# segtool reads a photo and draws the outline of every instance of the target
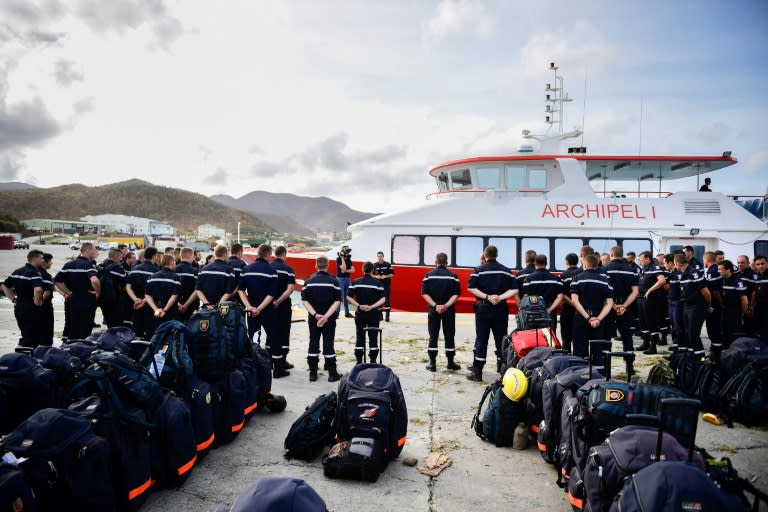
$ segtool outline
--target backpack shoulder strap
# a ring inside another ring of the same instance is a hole
[[[487,386],[486,387],[481,398],[476,412],[472,420],[471,425],[475,432],[481,439],[486,440],[486,437],[483,432],[483,427],[482,420],[480,420],[480,416],[482,409],[483,405],[487,398],[492,392],[497,387],[498,381],[497,381]]]

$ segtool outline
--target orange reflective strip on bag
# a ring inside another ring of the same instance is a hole
[[[249,406],[244,409],[244,414],[247,415],[256,410],[258,406],[258,402],[254,402],[253,404]]]
[[[539,429],[538,425],[531,425],[531,431],[534,433],[538,433],[539,431]]]
[[[197,459],[197,455],[195,455],[191,460],[177,469],[177,472],[179,476],[183,475],[189,471],[193,468],[195,464]]]
[[[243,429],[245,422],[245,420],[244,420],[238,424],[232,426],[231,428],[231,432],[238,432]]]
[[[408,436],[404,436],[398,440],[397,445],[399,447],[403,446],[405,444],[407,437]]]
[[[547,445],[537,441],[537,445],[539,450],[542,452],[547,452]]]
[[[196,448],[198,452],[202,451],[206,449],[214,442],[215,438],[215,434],[212,433],[209,439],[206,440],[196,446]]]
[[[150,478],[144,483],[140,486],[128,492],[128,500],[132,500],[140,496],[148,490],[155,482]]]
[[[571,505],[576,508],[582,511],[584,507],[584,503],[582,499],[579,499],[573,496],[569,490],[568,495],[568,499]]]

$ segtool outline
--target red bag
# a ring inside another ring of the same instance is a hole
[[[516,355],[517,359],[524,357],[528,352],[537,347],[544,347],[561,348],[560,342],[555,333],[550,327],[544,328],[525,330],[518,330],[513,332],[511,336],[512,347]]]

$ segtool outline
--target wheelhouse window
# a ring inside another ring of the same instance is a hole
[[[438,190],[440,192],[447,192],[449,189],[448,178],[447,174],[443,173],[440,173],[436,178]]]
[[[535,190],[545,190],[547,187],[547,171],[544,169],[539,169],[536,168],[528,170],[528,188]]]
[[[480,237],[466,237],[460,236],[456,238],[456,266],[461,267],[477,267],[480,263],[480,257],[483,251],[483,239]]]
[[[456,190],[460,190],[471,189],[472,187],[471,177],[469,169],[463,169],[461,170],[455,170],[450,172],[451,184],[451,189]]]
[[[524,184],[525,178],[525,167],[521,166],[505,166],[506,182],[506,186],[507,190],[516,191],[525,188]]]
[[[431,265],[435,260],[435,255],[443,251],[448,257],[448,261],[452,262],[451,237],[449,236],[426,236],[424,239],[424,265]]]
[[[392,258],[394,263],[416,265],[420,263],[420,241],[418,236],[399,235],[394,237],[393,244],[393,254]]]
[[[476,170],[478,187],[479,189],[488,190],[500,189],[500,169],[496,167],[490,167],[488,168],[479,168]]]
[[[754,254],[755,256],[759,255],[768,256],[768,241],[763,240],[759,240],[754,242]]]
[[[502,264],[510,268],[517,268],[517,240],[513,238],[490,237],[489,240],[488,245],[496,246],[498,250],[498,256],[497,261]]]

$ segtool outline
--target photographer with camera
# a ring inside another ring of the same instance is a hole
[[[350,279],[355,270],[351,257],[351,249],[345,244],[337,254],[336,263],[336,276],[339,282],[345,313],[345,318],[353,318],[349,311],[349,303],[347,299],[347,295],[350,285]]]

